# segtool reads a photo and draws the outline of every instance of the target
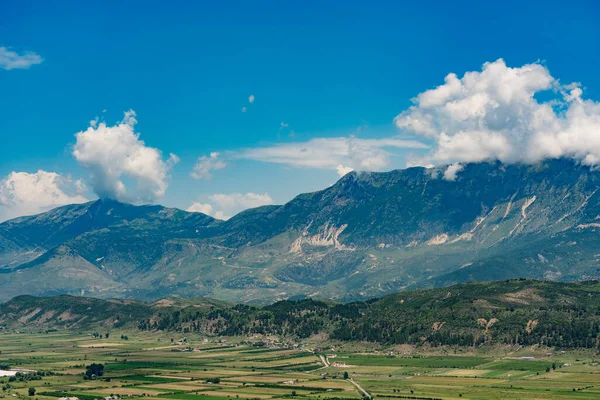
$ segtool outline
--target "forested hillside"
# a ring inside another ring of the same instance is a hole
[[[0,324],[8,328],[63,329],[77,330],[126,328],[150,331],[156,330],[226,336],[241,335],[272,334],[301,339],[317,334],[327,335],[331,339],[346,341],[370,341],[391,344],[413,344],[474,346],[488,344],[541,345],[560,348],[598,348],[600,341],[600,283],[596,281],[579,283],[564,283],[520,279],[483,283],[472,283],[456,285],[448,288],[407,291],[364,302],[340,303],[312,299],[286,300],[262,307],[240,304],[233,305],[202,298],[189,300],[167,299],[152,303],[102,300],[68,296],[41,298],[26,296],[18,297],[0,306]]]

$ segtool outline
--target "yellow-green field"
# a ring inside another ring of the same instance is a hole
[[[81,400],[90,400],[114,395],[123,398],[170,399],[179,400],[268,399],[298,398],[305,399],[357,399],[368,396],[382,399],[600,399],[600,366],[592,353],[570,353],[535,350],[488,351],[464,350],[443,352],[439,350],[403,352],[398,349],[381,349],[377,352],[365,345],[361,352],[357,343],[325,350],[313,351],[320,344],[315,341],[294,347],[273,345],[261,347],[241,343],[240,338],[217,339],[187,338],[184,344],[181,338],[149,333],[128,334],[129,340],[120,339],[120,334],[113,334],[108,338],[94,339],[90,335],[54,332],[46,334],[0,333],[0,366],[48,372],[38,380],[25,381],[3,377],[0,397],[50,399],[61,397],[77,397]],[[84,379],[85,366],[98,362],[105,366],[104,376],[91,380]],[[35,388],[35,396],[29,396],[29,388]],[[208,382],[218,377],[220,382]]]

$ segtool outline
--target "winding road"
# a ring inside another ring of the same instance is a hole
[[[351,378],[347,379],[347,380],[357,388],[359,392],[363,394],[364,396],[368,398],[372,398],[372,396],[363,388],[356,382]],[[329,361],[326,356],[320,355],[319,356],[320,359],[323,364],[323,368],[330,367],[331,365]]]
[[[323,363],[324,367],[330,367],[330,364],[327,358],[322,355],[319,355],[320,358],[322,363]]]

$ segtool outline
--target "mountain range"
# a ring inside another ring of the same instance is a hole
[[[18,295],[86,294],[101,298],[126,298],[153,300],[169,296],[187,297],[208,296],[223,300],[262,303],[305,296],[348,301],[374,297],[406,289],[438,287],[469,281],[487,281],[521,277],[567,281],[595,279],[600,275],[600,171],[566,159],[554,159],[535,164],[467,163],[452,181],[444,177],[445,167],[427,168],[417,167],[381,173],[352,171],[326,190],[300,195],[284,205],[249,209],[224,222],[203,214],[154,205],[135,206],[108,199],[60,207],[38,215],[17,218],[0,224],[0,302]]]

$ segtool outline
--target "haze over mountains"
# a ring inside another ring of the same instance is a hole
[[[468,164],[454,176],[445,174],[445,168],[412,168],[382,173],[349,173],[332,186],[319,192],[299,195],[287,204],[247,210],[224,222],[206,215],[156,206],[135,206],[105,199],[83,204],[64,206],[39,215],[14,219],[0,224],[0,302],[19,295],[87,294],[102,298],[121,297],[151,300],[167,296],[211,296],[219,299],[263,303],[300,295],[346,300],[373,297],[410,288],[441,286],[462,282],[524,277],[565,281],[591,279],[599,276],[600,172],[567,159],[555,159],[532,165],[489,163]]]

